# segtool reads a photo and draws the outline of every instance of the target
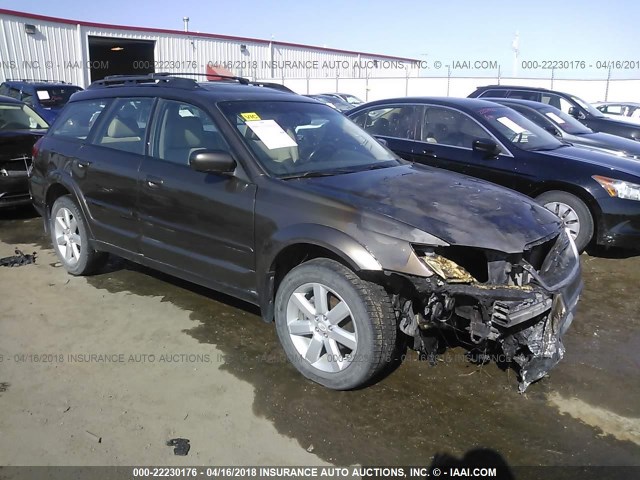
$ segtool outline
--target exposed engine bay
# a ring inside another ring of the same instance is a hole
[[[515,362],[519,377],[519,392],[524,392],[530,384],[544,377],[563,357],[565,349],[561,338],[570,326],[582,287],[579,257],[575,245],[567,231],[527,246],[522,254],[507,254],[495,251],[464,247],[415,248],[419,258],[433,274],[427,278],[404,275],[413,287],[413,292],[401,291],[393,297],[400,330],[414,340],[408,345],[422,354],[432,358],[438,349],[437,338],[431,334],[434,329],[450,329],[475,351],[489,357],[497,353],[509,363]]]

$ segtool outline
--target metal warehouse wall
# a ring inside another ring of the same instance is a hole
[[[3,15],[0,18],[0,64],[1,70],[0,79],[20,78],[49,79],[61,80],[80,85],[84,85],[84,72],[86,65],[81,68],[75,68],[68,62],[83,61],[81,35],[78,26],[49,22],[38,22],[36,34],[31,35],[25,34],[25,23],[35,24],[31,19],[27,20]]]
[[[351,52],[248,39],[223,38],[206,36],[193,32],[180,33],[95,25],[73,24],[17,15],[0,14],[0,34],[2,38],[0,46],[0,80],[11,78],[53,79],[67,81],[84,87],[90,83],[89,67],[91,66],[88,43],[89,36],[107,37],[151,41],[155,42],[155,71],[206,73],[207,65],[225,67],[234,74],[258,79],[327,78],[403,77],[417,76],[418,70],[414,68],[411,60]],[[25,24],[35,25],[37,33],[28,35],[25,31]]]

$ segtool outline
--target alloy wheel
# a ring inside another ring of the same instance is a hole
[[[60,254],[68,265],[75,265],[79,260],[82,247],[82,241],[79,230],[78,223],[73,213],[68,209],[64,207],[56,211],[54,231],[56,246]]]
[[[575,210],[567,204],[560,202],[555,201],[544,204],[545,207],[559,217],[563,223],[564,227],[568,229],[574,241],[578,236],[580,232],[580,220]]]
[[[351,309],[339,294],[322,284],[318,283],[307,283],[297,288],[288,300],[286,317],[288,331],[291,341],[300,355],[315,368],[325,372],[339,372],[348,367],[355,358],[358,340],[357,329],[352,317]]]

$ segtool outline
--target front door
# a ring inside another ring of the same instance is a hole
[[[145,257],[165,265],[176,273],[197,276],[205,283],[241,297],[255,297],[255,261],[253,243],[255,185],[233,176],[195,171],[189,165],[190,154],[199,149],[206,149],[232,152],[211,117],[199,107],[187,103],[169,100],[160,100],[156,111],[150,155],[143,160],[138,181],[139,189],[139,215],[142,235],[141,250]]]

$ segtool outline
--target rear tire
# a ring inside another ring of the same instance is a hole
[[[589,209],[581,199],[572,194],[562,191],[549,191],[542,194],[536,198],[537,201],[555,214],[559,216],[565,227],[569,229],[579,252],[583,252],[592,239],[594,234],[594,221]]]
[[[280,341],[289,360],[305,377],[331,389],[340,390],[354,389],[367,383],[391,361],[395,346],[397,329],[389,295],[381,286],[361,279],[352,271],[339,263],[328,259],[314,259],[295,267],[284,277],[277,291],[275,302],[275,318],[276,328]]]
[[[50,217],[50,229],[53,247],[60,261],[69,274],[76,275],[86,275],[94,272],[104,265],[107,259],[107,254],[93,249],[90,244],[90,238],[84,217],[76,203],[69,194],[58,198],[52,206]]]

